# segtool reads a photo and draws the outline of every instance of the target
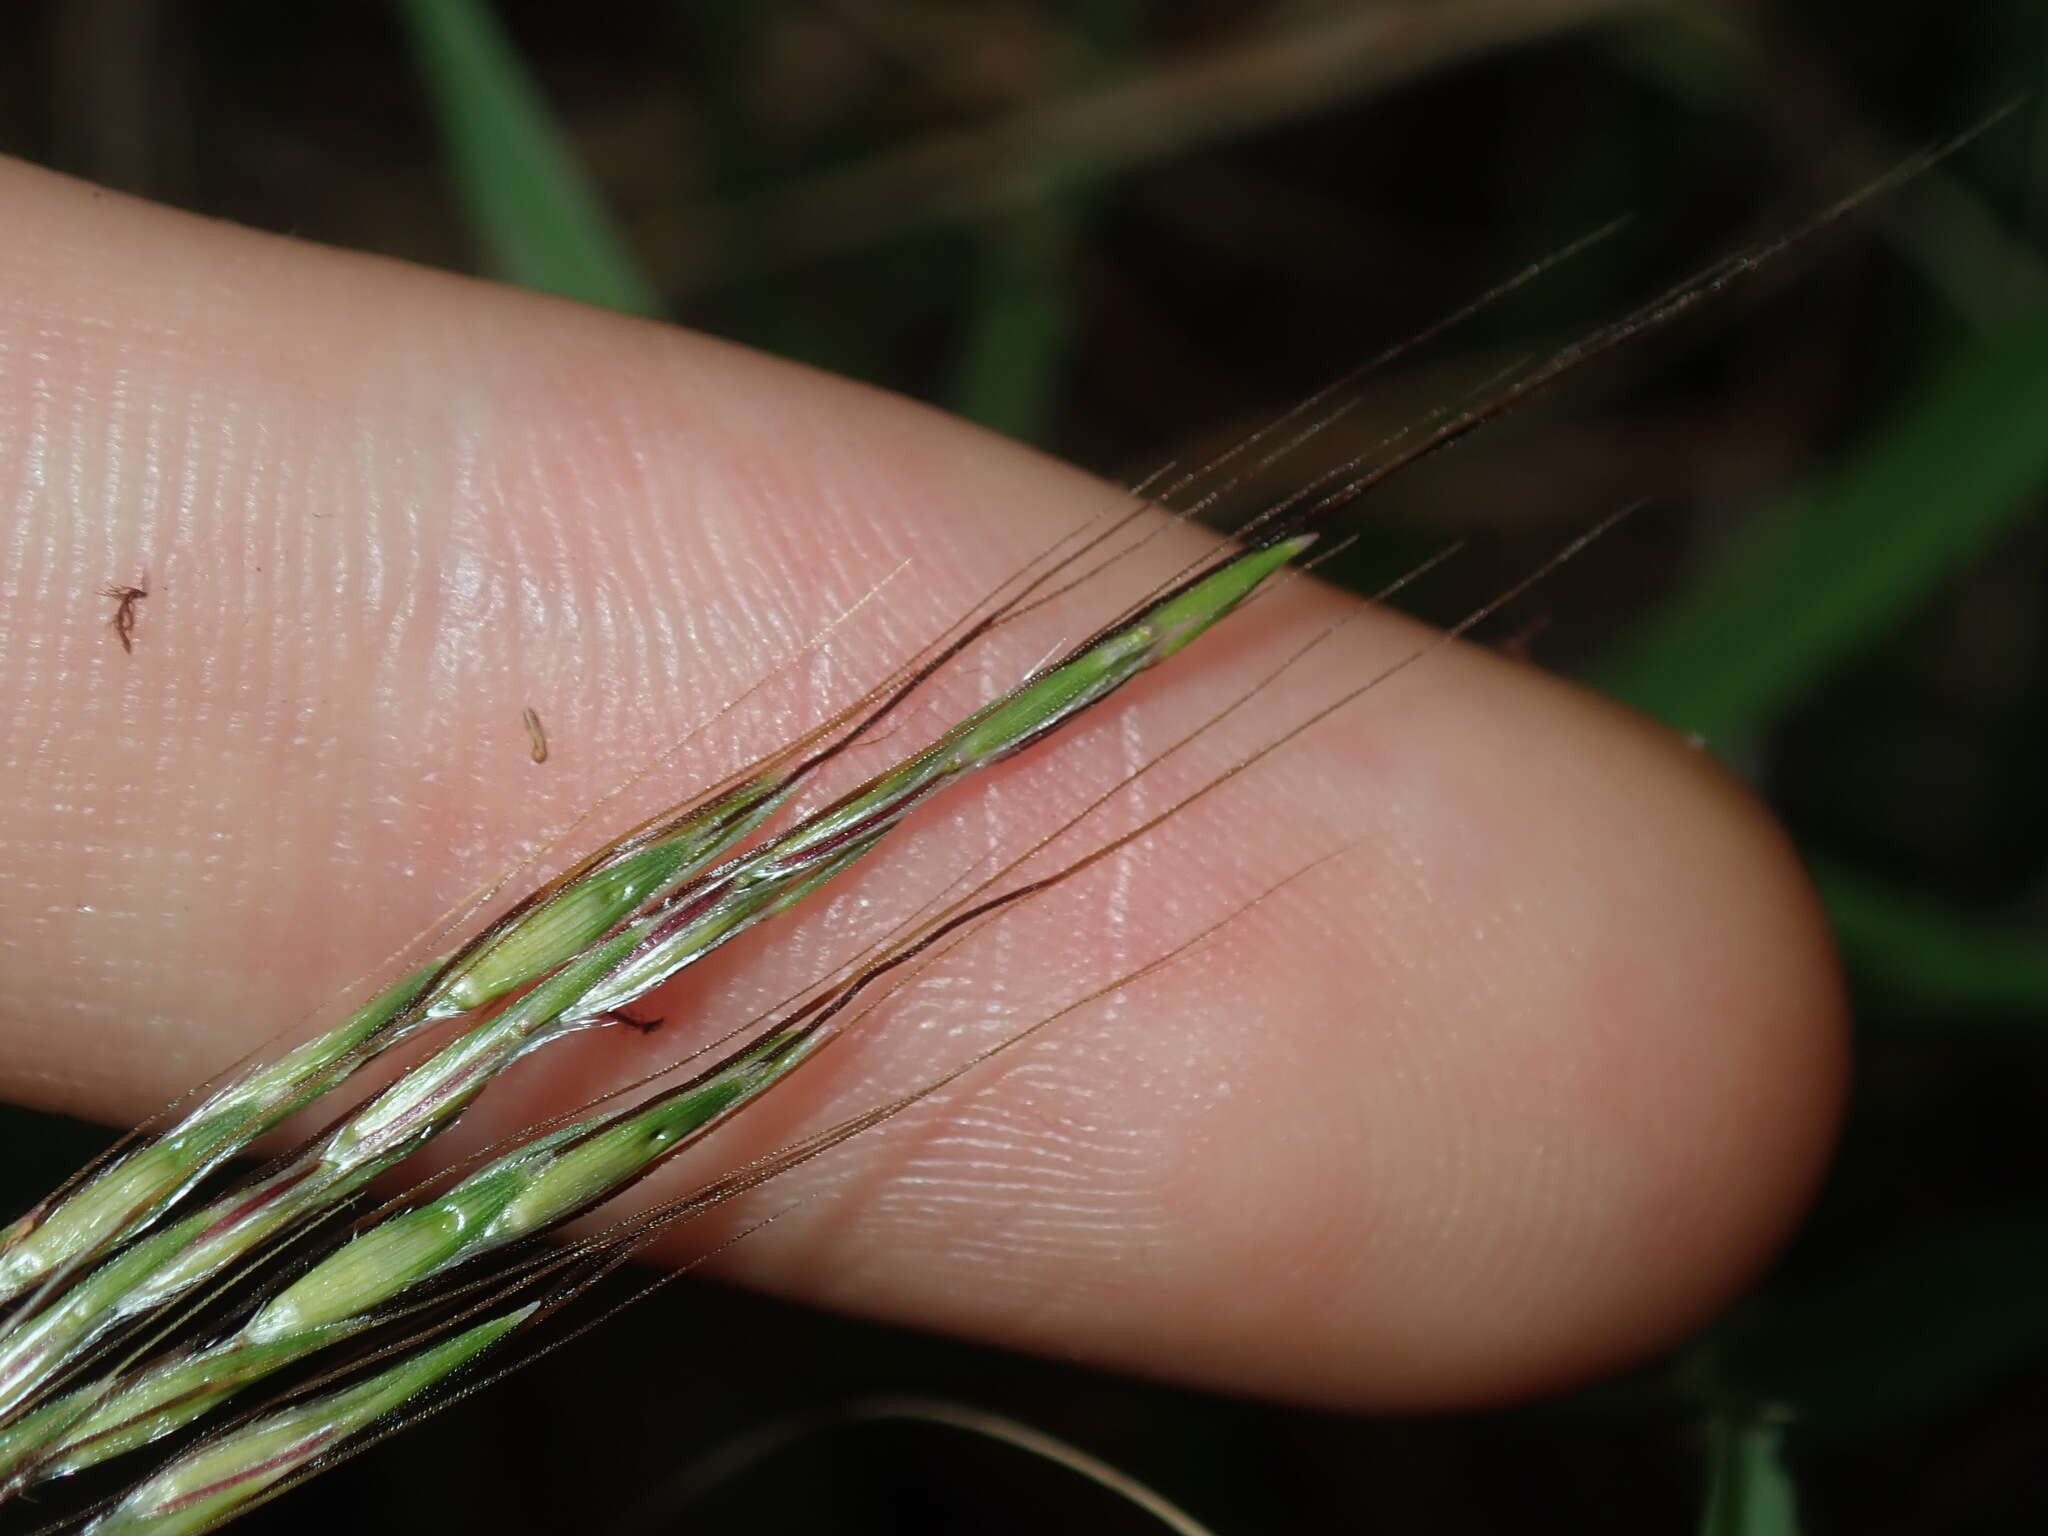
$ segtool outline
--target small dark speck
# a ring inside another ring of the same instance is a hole
[[[538,764],[548,761],[549,749],[544,726],[536,710],[529,705],[522,711],[522,719],[529,736],[532,761]]]
[[[149,575],[145,572],[138,583],[132,584],[113,583],[99,589],[99,596],[115,601],[117,606],[108,621],[125,653],[133,653],[133,638],[137,620],[137,604],[149,596]]]

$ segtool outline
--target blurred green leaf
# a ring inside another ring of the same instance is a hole
[[[1945,1022],[1961,1011],[2002,1014],[2023,1022],[2030,1031],[2048,1028],[2048,953],[2039,939],[2001,931],[1963,917],[1924,897],[1822,864],[1813,872],[1852,973],[1861,981],[1938,1005],[1938,1018]]]
[[[956,414],[1023,442],[1041,442],[1045,436],[1072,341],[1071,265],[1087,198],[1070,193],[1055,202],[995,221],[983,234],[970,297],[970,309],[952,401]]]
[[[1701,1536],[1799,1536],[1795,1492],[1780,1456],[1782,1426],[1765,1416],[1728,1412],[1717,1416],[1709,1429],[1710,1474],[1706,1503],[1700,1527]]]
[[[1992,334],[2024,307],[2048,300],[2048,273],[2040,258],[1948,164],[1927,168],[1869,209],[1870,223],[1973,331]],[[1615,59],[1692,109],[1715,119],[1725,133],[1727,118],[1747,119],[1767,132],[1785,133],[1781,102],[1787,81],[1785,54],[1731,11],[1709,7],[1645,8],[1642,15],[1606,34]],[[1846,102],[1821,98],[1810,104],[1826,125],[1810,124],[1807,130],[1839,146],[1837,153],[1862,176],[1873,176],[1904,152],[1896,143],[1862,142],[1870,131]]]
[[[957,414],[1023,442],[1044,442],[1075,337],[1075,259],[1098,208],[1105,182],[1082,167],[1062,166],[1050,155],[1044,168],[1046,193],[1036,204],[988,219],[980,232],[966,327],[952,399]],[[1069,18],[1068,42],[1083,57],[1082,76],[1101,79],[1118,68],[1129,69],[1151,0],[1086,0]]]
[[[1682,729],[1721,741],[1760,729],[1855,652],[1907,616],[1984,549],[1996,534],[2029,511],[2048,478],[2048,321],[2037,317],[1943,367],[1892,427],[1873,438],[1832,475],[1742,536],[1657,614],[1595,676],[1609,691]]]
[[[652,316],[661,309],[659,291],[633,255],[527,71],[484,0],[399,0],[440,127],[452,176],[494,274],[514,283],[619,311]]]
[[[1814,1431],[1854,1434],[1928,1420],[1991,1382],[2016,1375],[2048,1357],[2048,1205],[2024,1199],[1939,1226],[1923,1224],[1887,1248],[1844,1265],[1832,1281],[1817,1282],[1792,1295],[1768,1298],[1724,1332],[1711,1351],[1711,1378],[1718,1396],[1783,1403]]]

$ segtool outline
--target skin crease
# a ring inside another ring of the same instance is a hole
[[[332,999],[697,721],[718,718],[643,789],[649,810],[848,701],[1053,539],[1123,503],[1108,487],[921,408],[713,342],[486,285],[201,222],[16,165],[0,177],[0,494],[8,511],[1,581],[0,886],[0,1094],[108,1122],[133,1121]],[[1478,648],[1442,649],[1072,884],[986,932],[705,1150],[700,1172],[908,1088],[1299,876],[1179,959],[762,1195],[747,1215],[794,1208],[716,1261],[722,1272],[796,1297],[1128,1369],[1317,1403],[1405,1409],[1491,1401],[1563,1385],[1673,1343],[1727,1302],[1784,1238],[1822,1169],[1845,1079],[1841,987],[1816,905],[1778,829],[1698,752],[1601,700]],[[795,917],[740,941],[643,1006],[664,1029],[594,1031],[529,1058],[441,1150],[456,1153],[675,1057],[791,990],[993,847],[1018,847],[1193,726],[1333,618],[1353,619],[1257,700],[1111,803],[1070,854],[1175,798],[1427,638],[1416,626],[1295,579],[1059,740],[927,810],[898,845]],[[872,772],[1208,543],[1176,527],[1111,576],[978,648],[849,766]],[[148,574],[127,656],[99,591]],[[724,1212],[674,1239],[686,1253],[731,1227]],[[544,719],[551,758],[533,764],[523,708]]]

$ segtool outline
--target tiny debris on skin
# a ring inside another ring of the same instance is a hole
[[[604,1022],[622,1024],[641,1034],[650,1035],[662,1029],[666,1022],[665,1017],[640,1018],[623,1010],[610,1010],[596,1017]]]
[[[149,578],[146,572],[137,584],[110,584],[99,589],[100,596],[116,601],[117,607],[109,621],[125,653],[133,654],[133,638],[137,617],[137,604],[149,595]]]
[[[544,725],[536,709],[528,705],[522,712],[522,719],[531,743],[531,760],[540,765],[548,760],[549,748]]]

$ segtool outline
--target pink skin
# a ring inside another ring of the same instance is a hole
[[[218,226],[11,166],[0,181],[0,492],[11,512],[0,582],[0,843],[9,851],[0,900],[0,1093],[113,1122],[138,1118],[377,968],[445,910],[750,681],[771,681],[684,751],[637,803],[682,793],[854,695],[1054,537],[1119,503],[1100,483],[914,406],[713,342],[475,283]],[[1826,1155],[1845,1074],[1839,979],[1813,899],[1776,827],[1708,761],[1652,725],[1538,672],[1462,645],[1432,656],[1132,848],[963,949],[905,1006],[821,1057],[718,1147],[724,1160],[898,1091],[1169,947],[1321,856],[1341,850],[1176,962],[756,1199],[755,1214],[815,1195],[717,1261],[748,1282],[859,1311],[1229,1388],[1382,1408],[1488,1401],[1581,1379],[1683,1337],[1756,1273],[1807,1201]],[[665,1060],[793,987],[989,846],[1043,829],[1221,703],[1350,600],[1294,581],[1048,747],[926,808],[825,905],[738,941],[647,1003],[663,1031],[596,1030],[532,1057],[449,1140],[461,1148]],[[1408,621],[1369,613],[1129,799],[1154,809],[1419,641]],[[850,767],[870,772],[1205,543],[1174,529],[1107,588],[991,640]],[[124,655],[97,592],[147,572],[152,590]],[[813,650],[805,646],[907,559],[911,564]],[[544,718],[551,760],[533,764],[522,709]]]

